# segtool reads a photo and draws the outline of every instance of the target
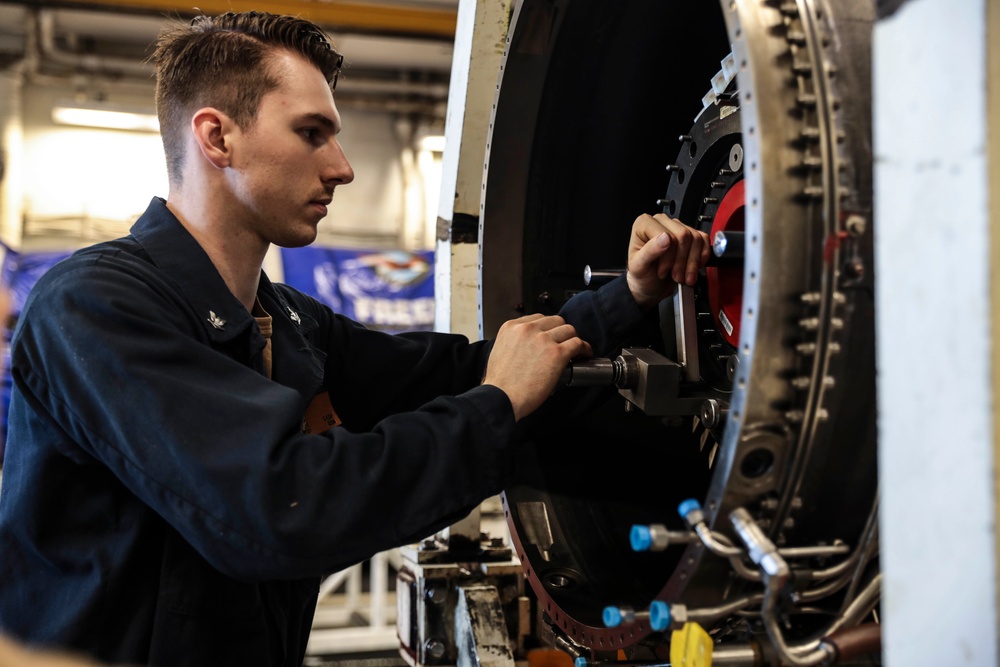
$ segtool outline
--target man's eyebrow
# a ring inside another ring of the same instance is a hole
[[[320,113],[309,113],[301,115],[299,121],[312,121],[321,124],[330,131],[335,134],[339,133],[340,129],[340,125],[330,118]]]

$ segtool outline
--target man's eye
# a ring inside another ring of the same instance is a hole
[[[311,143],[315,143],[319,139],[320,135],[318,129],[314,128],[305,128],[299,131],[305,139]]]

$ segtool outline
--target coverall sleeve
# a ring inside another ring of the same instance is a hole
[[[295,390],[272,381],[191,334],[202,322],[181,297],[127,264],[106,259],[67,261],[44,276],[44,288],[25,305],[12,353],[14,381],[37,419],[53,421],[66,436],[52,445],[82,464],[103,464],[133,494],[163,518],[218,570],[240,580],[292,579],[325,574],[364,559],[381,550],[418,540],[465,515],[481,500],[502,490],[515,464],[515,424],[509,400],[499,388],[479,385],[489,345],[454,336],[376,336],[330,313],[326,382],[344,397],[344,425],[320,434],[302,434],[300,426],[308,399]],[[567,309],[567,318],[599,349],[635,321],[637,309],[629,296],[622,311],[620,286],[584,297]]]
[[[422,333],[391,335],[367,329],[331,312],[325,305],[312,301],[310,314],[322,323],[319,329],[333,332],[321,345],[328,354],[326,376],[331,379],[330,389],[334,407],[343,417],[348,427],[358,431],[370,429],[386,416],[416,409],[437,397],[461,393],[480,383],[485,373],[492,341],[467,344],[465,337]],[[610,354],[638,331],[651,327],[650,322],[635,303],[624,279],[620,278],[596,291],[580,292],[564,306],[560,313],[577,331],[578,336],[590,343],[596,356]]]
[[[307,400],[296,391],[272,381],[192,335],[192,322],[198,318],[177,295],[114,262],[75,261],[54,269],[43,279],[46,287],[26,305],[13,349],[13,378],[36,419],[53,421],[66,436],[53,444],[78,463],[105,465],[123,485],[180,533],[216,570],[245,581],[321,575],[369,557],[377,551],[417,540],[463,516],[484,498],[500,491],[512,468],[515,424],[508,398],[495,387],[473,386],[460,394],[441,396],[402,414],[387,414],[365,432],[336,427],[323,434],[303,434],[299,429]],[[480,363],[481,352],[459,337],[441,337],[422,350],[423,366],[436,363],[438,375],[465,374]],[[356,388],[359,396],[378,396],[380,386],[374,379]],[[372,352],[387,358],[399,352],[387,342]],[[412,361],[411,343],[403,340],[402,362]]]

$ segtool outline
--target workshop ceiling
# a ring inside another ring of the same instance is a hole
[[[34,7],[106,9],[126,13],[179,16],[192,16],[200,11],[210,14],[232,11],[254,10],[297,15],[310,19],[334,31],[361,31],[371,33],[416,36],[450,39],[454,36],[457,12],[457,0],[423,0],[419,1],[393,0],[199,0],[195,4],[188,0],[15,0],[15,4],[30,5]]]
[[[386,2],[378,0],[112,0],[0,0],[0,55],[27,51],[35,40],[59,55],[79,54],[81,67],[88,67],[88,58],[111,58],[118,62],[130,60],[140,63],[149,55],[149,47],[167,19],[187,19],[197,13],[193,6],[208,14],[250,9],[298,15],[311,19],[327,29],[338,49],[345,54],[349,73],[366,77],[373,75],[442,82],[450,71],[458,0],[393,0]]]
[[[416,35],[449,39],[455,36],[456,2],[426,2],[414,3],[384,2],[373,0],[358,2],[338,0],[199,0],[196,7],[207,14],[235,11],[255,10],[280,14],[293,14],[307,18],[333,30],[360,31],[383,34]],[[32,2],[34,6],[109,8],[118,11],[126,11],[187,16],[197,13],[189,0],[88,0],[81,2],[70,0],[49,0],[41,2]]]

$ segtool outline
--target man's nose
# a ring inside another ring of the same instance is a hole
[[[331,182],[335,184],[348,184],[354,180],[354,172],[342,148],[338,141],[334,140],[331,147],[332,148],[328,163],[325,167],[322,177],[325,182]]]

